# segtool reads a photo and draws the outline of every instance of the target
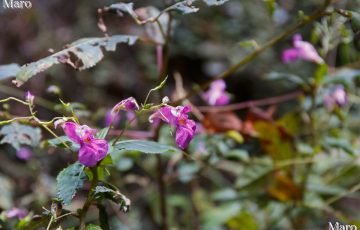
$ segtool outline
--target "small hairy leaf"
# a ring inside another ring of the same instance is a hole
[[[16,76],[16,75],[19,71],[20,70],[20,66],[18,64],[12,63],[14,64],[1,65],[0,68],[0,80],[6,79],[11,77]]]
[[[52,66],[56,64],[65,63],[70,65],[76,69],[82,70],[90,68],[97,64],[103,57],[103,52],[101,48],[103,48],[107,51],[115,51],[117,43],[127,43],[128,45],[132,45],[137,41],[137,36],[119,35],[115,35],[110,37],[96,38],[84,38],[76,41],[67,46],[67,48],[63,50],[44,58],[32,63],[26,64],[21,67],[19,72],[16,75],[16,79],[14,82],[17,86],[21,86],[25,82],[35,75],[46,70]],[[77,59],[72,61],[74,55]]]
[[[75,195],[78,189],[82,188],[83,186],[84,181],[88,179],[83,169],[85,167],[78,162],[75,163],[69,166],[60,172],[57,177],[57,189],[58,197],[62,202],[65,205],[70,204],[70,203],[72,199]]]
[[[20,149],[21,144],[22,145],[29,145],[34,147],[39,145],[39,143],[41,139],[41,130],[38,128],[34,128],[30,126],[22,125],[16,122],[14,122],[1,128],[0,133],[0,135],[4,137],[1,139],[0,144],[2,144],[7,143],[13,146],[16,150]]]
[[[121,141],[116,144],[116,149],[120,150],[137,151],[150,154],[155,154],[174,153],[181,151],[172,146],[161,144],[157,142],[141,140],[127,140],[125,141]]]

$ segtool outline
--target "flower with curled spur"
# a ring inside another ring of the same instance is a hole
[[[209,90],[204,93],[203,94],[204,99],[208,102],[209,105],[218,106],[225,105],[229,103],[230,102],[230,98],[228,94],[225,90],[226,89],[226,85],[225,81],[220,79],[213,82],[210,86]]]
[[[129,111],[139,110],[139,106],[136,101],[135,98],[131,97],[130,97],[126,99],[121,101],[114,106],[111,111],[111,112],[115,114],[119,112],[120,110]]]
[[[193,137],[196,129],[196,125],[194,121],[188,118],[188,114],[191,110],[191,106],[180,106],[174,107],[166,105],[166,106],[162,107],[149,117],[149,120],[152,124],[155,120],[159,119],[167,123],[176,128],[176,135],[175,140],[177,145],[182,149],[186,148]]]
[[[74,122],[66,122],[61,125],[66,135],[73,141],[80,145],[79,153],[78,154],[80,163],[88,167],[93,167],[107,155],[108,149],[108,144],[106,140],[102,139],[98,139],[94,137],[96,130],[89,127],[85,125],[79,125]]]
[[[115,124],[120,120],[119,113],[121,111],[131,112],[137,110],[139,110],[139,106],[137,102],[134,97],[130,97],[126,99],[121,101],[114,106],[109,113],[106,114],[106,125],[108,126],[112,124],[114,125]]]
[[[282,53],[282,61],[286,63],[295,61],[299,59],[302,59],[308,61],[314,62],[318,64],[320,64],[324,63],[324,60],[320,57],[318,53],[312,44],[308,42],[302,40],[302,39],[301,35],[297,34],[293,36],[293,48],[287,49]]]

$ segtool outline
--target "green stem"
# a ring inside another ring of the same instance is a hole
[[[98,183],[98,175],[97,166],[92,168],[91,169],[91,170],[93,174],[93,178],[91,182],[90,190],[89,190],[87,198],[80,212],[79,218],[80,220],[79,226],[79,230],[85,230],[86,225],[85,220],[86,215],[90,206],[91,206],[92,200],[92,190],[94,190]]]

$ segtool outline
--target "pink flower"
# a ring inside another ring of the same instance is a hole
[[[314,62],[320,64],[324,63],[324,61],[319,55],[314,47],[311,43],[304,41],[302,41],[302,39],[301,35],[297,34],[293,36],[293,46],[295,47],[283,51],[282,55],[282,59],[284,63],[292,62],[298,59],[302,59],[308,61]]]
[[[346,92],[343,86],[341,85],[337,85],[332,91],[332,92],[324,97],[324,104],[327,109],[331,111],[332,110],[336,107],[342,108],[343,107],[347,105],[348,101],[348,97]]]
[[[117,123],[120,119],[119,115],[118,115],[121,110],[123,111],[132,112],[135,110],[139,110],[139,105],[138,105],[136,100],[132,97],[130,97],[126,99],[121,101],[114,106],[109,114],[106,114],[106,116],[105,121],[107,125],[109,125],[113,122]]]
[[[10,219],[11,218],[17,218],[21,219],[25,217],[26,217],[27,213],[28,212],[24,209],[22,209],[14,207],[14,208],[11,209],[5,212],[5,216]]]
[[[226,84],[224,80],[215,80],[210,86],[209,90],[203,94],[204,99],[208,102],[208,104],[215,106],[225,105],[229,103],[230,99],[229,95],[227,94],[225,90],[226,88]]]
[[[108,144],[106,140],[102,139],[97,139],[93,137],[96,132],[96,130],[89,127],[85,125],[79,125],[73,122],[65,122],[62,127],[66,135],[73,141],[80,144],[79,155],[79,162],[88,167],[93,167],[107,155],[108,149]]]
[[[25,161],[30,159],[32,157],[32,153],[31,149],[30,149],[26,147],[24,147],[20,148],[16,153],[16,156],[20,159]]]
[[[169,106],[164,106],[156,112],[150,116],[149,120],[151,123],[155,120],[160,119],[172,126],[176,127],[176,135],[175,140],[177,145],[182,149],[186,148],[193,137],[196,129],[196,125],[194,121],[189,119],[187,114],[191,111],[191,106],[179,106],[175,107]]]
[[[121,110],[128,111],[139,110],[139,107],[136,101],[133,97],[130,97],[126,99],[121,101],[114,106],[112,110],[112,113],[117,113]]]
[[[34,95],[32,95],[30,91],[27,91],[25,95],[26,101],[31,104],[33,104],[34,100]]]

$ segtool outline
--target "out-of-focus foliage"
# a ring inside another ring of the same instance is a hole
[[[183,151],[175,146],[176,131],[168,125],[157,126],[148,122],[148,112],[158,107],[164,95],[169,95],[172,103],[227,70],[247,55],[259,52],[264,44],[300,21],[306,21],[311,13],[322,5],[324,1],[225,0],[147,1],[123,2],[109,1],[33,1],[32,9],[16,10],[0,9],[0,100],[9,97],[24,98],[25,91],[29,90],[35,94],[36,111],[31,119],[26,119],[29,113],[27,106],[12,100],[0,104],[0,209],[0,225],[5,229],[76,229],[87,202],[95,205],[87,207],[86,230],[125,229],[228,229],[245,230],[268,229],[329,229],[329,222],[360,226],[360,126],[359,63],[360,57],[359,0],[338,0],[326,8],[326,14],[296,32],[315,47],[325,63],[317,64],[301,60],[291,63],[281,62],[281,52],[293,46],[290,33],[245,66],[226,78],[226,93],[231,94],[231,104],[224,107],[209,107],[200,93],[181,102],[194,106],[190,118],[197,121],[197,131],[189,146]],[[59,124],[44,121],[61,120],[62,116],[71,117],[100,130],[93,138],[110,139],[108,155],[93,169],[76,162],[77,153],[82,146],[63,134]],[[106,124],[106,115],[114,104],[131,95],[140,102],[143,114],[120,111],[117,122]],[[339,85],[343,87],[347,103],[339,103],[330,97]],[[18,149],[30,146],[34,155],[26,161],[18,157]],[[9,212],[13,207],[26,208],[29,212],[23,217],[10,217]],[[12,82],[14,77],[21,88],[16,88]],[[11,122],[14,115],[25,118]],[[35,116],[44,119],[42,124]],[[55,139],[51,132],[59,134]]]

